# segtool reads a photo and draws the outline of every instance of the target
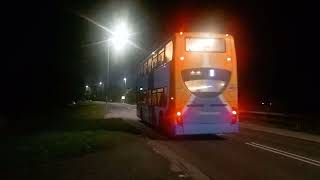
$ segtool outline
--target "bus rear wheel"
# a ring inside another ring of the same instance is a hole
[[[168,138],[175,138],[176,136],[175,128],[174,124],[169,120],[171,119],[166,119],[162,112],[160,112],[159,117],[159,124],[161,132],[165,134]]]

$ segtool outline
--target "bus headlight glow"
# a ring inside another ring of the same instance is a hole
[[[231,61],[231,57],[229,57],[228,56],[227,61]]]
[[[182,56],[181,55],[180,60],[184,60],[184,57]]]
[[[177,116],[181,116],[181,112],[177,112],[177,114],[176,112]]]

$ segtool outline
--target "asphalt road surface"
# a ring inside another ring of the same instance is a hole
[[[204,174],[211,179],[220,180],[242,180],[255,179],[274,180],[279,179],[283,180],[287,179],[293,180],[297,179],[302,180],[320,180],[320,144],[293,138],[242,128],[240,133],[227,135],[197,136],[183,137],[176,140],[169,140],[164,138],[160,138],[155,141],[160,141],[166,145],[171,150],[197,168]],[[131,120],[131,122],[142,124],[136,116],[135,106],[121,103],[112,103],[108,105],[109,117],[122,117]]]

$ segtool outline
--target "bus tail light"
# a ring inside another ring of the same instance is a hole
[[[233,115],[237,115],[237,113],[234,109],[232,112]]]
[[[232,110],[231,114],[232,112],[231,123],[234,124],[238,121],[238,114],[236,110]]]
[[[179,125],[182,125],[182,121],[181,112],[177,112],[176,115],[177,115],[176,119],[176,123]]]

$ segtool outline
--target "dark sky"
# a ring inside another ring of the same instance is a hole
[[[188,1],[117,1],[79,0],[77,1],[46,1],[16,2],[5,5],[2,14],[2,21],[4,44],[4,53],[1,63],[3,65],[1,86],[5,100],[9,102],[21,100],[25,106],[33,103],[36,107],[44,101],[61,102],[76,98],[80,93],[84,85],[104,80],[106,67],[106,47],[102,44],[86,46],[87,45],[107,38],[108,34],[79,16],[84,15],[111,29],[118,19],[126,19],[131,29],[135,34],[131,40],[143,49],[127,47],[125,51],[112,54],[112,81],[114,85],[120,85],[122,77],[127,76],[129,85],[134,87],[134,73],[136,63],[155,47],[170,36],[173,32],[186,31],[211,31],[234,34],[236,42],[239,70],[240,103],[244,106],[253,105],[262,101],[270,100],[283,111],[302,112],[314,111],[319,98],[317,83],[318,79],[316,34],[317,12],[314,5],[306,1],[281,3],[277,1]]]

